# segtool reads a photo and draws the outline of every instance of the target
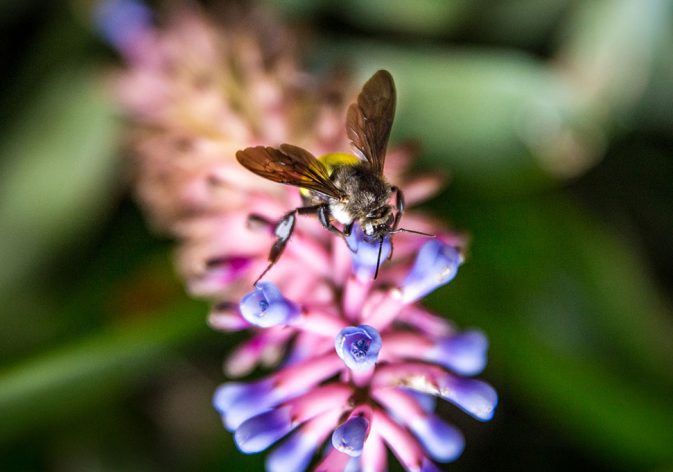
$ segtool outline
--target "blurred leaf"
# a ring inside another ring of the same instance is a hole
[[[626,0],[619,2],[587,2],[569,22],[567,40],[552,66],[520,53],[508,50],[466,50],[431,48],[424,45],[397,47],[362,40],[336,41],[315,50],[321,61],[332,61],[334,55],[355,63],[362,72],[362,81],[377,68],[391,69],[398,85],[399,103],[395,129],[398,136],[417,139],[422,142],[429,162],[449,167],[457,176],[458,190],[484,195],[520,194],[533,192],[554,185],[556,181],[580,174],[602,157],[608,135],[617,125],[635,117],[634,107],[642,96],[655,64],[653,58],[666,50],[672,22],[671,3],[654,0],[643,2]]]
[[[5,441],[35,428],[43,429],[51,422],[69,417],[100,402],[107,402],[114,396],[124,396],[132,384],[145,381],[158,369],[165,368],[173,361],[176,348],[211,333],[203,318],[204,308],[202,304],[181,300],[156,313],[148,314],[148,318],[141,321],[129,322],[120,328],[91,336],[4,369],[0,373],[0,440]]]
[[[300,18],[309,17],[317,15],[322,6],[322,1],[317,0],[313,1],[309,0],[285,0],[281,1],[277,0],[260,0],[260,3],[268,6],[273,10],[277,10],[288,16]]]
[[[0,3],[0,24],[16,22],[15,21],[31,9],[40,4],[37,0],[2,0]]]
[[[670,55],[670,34],[673,27],[673,3],[668,0],[601,0],[578,4],[563,36],[564,41],[557,58],[560,71],[576,89],[577,96],[595,120],[600,120],[609,125],[630,120],[633,107],[641,97],[652,75],[656,55]]]
[[[90,30],[74,17],[72,9],[67,7],[64,2],[60,1],[46,3],[30,0],[25,2],[15,2],[21,4],[21,8],[31,5],[30,10],[23,11],[15,18],[13,14],[7,17],[17,24],[12,25],[16,30],[13,35],[8,27],[5,50],[0,45],[0,56],[6,69],[11,72],[3,77],[4,92],[0,97],[0,120],[5,120],[12,125],[2,131],[4,141],[8,130],[12,131],[24,125],[16,123],[17,117],[22,118],[26,115],[25,110],[26,106],[34,105],[39,96],[46,94],[49,81],[68,71],[80,70],[82,64],[90,61],[90,55],[93,39]],[[14,0],[8,2],[13,5]],[[0,11],[0,24],[2,19]],[[20,17],[25,13],[25,18]]]
[[[0,152],[0,258],[3,262],[0,272],[0,299],[11,287],[25,282],[29,276],[72,239],[94,229],[105,211],[114,203],[113,190],[118,184],[116,147],[118,135],[113,106],[104,91],[100,75],[88,70],[65,71],[48,81],[34,102],[16,122],[8,141]]]
[[[553,73],[531,57],[510,51],[464,50],[446,50],[435,48],[394,47],[362,41],[341,42],[332,45],[332,52],[354,62],[362,72],[362,80],[379,67],[389,69],[395,77],[399,99],[394,128],[397,137],[419,139],[428,164],[445,168],[456,174],[457,190],[473,192],[483,196],[533,192],[554,185],[558,175],[565,176],[595,157],[594,129],[575,115],[573,99],[568,90]]]
[[[460,24],[472,6],[470,1],[462,0],[418,0],[411,2],[404,0],[370,0],[366,1],[350,0],[265,0],[264,2],[288,15],[302,17],[319,15],[321,13],[328,13],[359,27],[375,30],[385,30],[423,35],[444,35],[456,29]]]
[[[653,75],[641,101],[638,103],[637,114],[630,125],[645,130],[661,133],[669,137],[673,136],[673,114],[671,110],[673,106],[673,88],[671,84],[673,80],[673,56],[668,48],[663,48],[654,60]],[[662,44],[667,45],[673,44],[673,28],[669,28],[663,35]]]
[[[569,431],[577,445],[600,452],[607,460],[630,471],[634,467],[649,467],[673,464],[673,405],[670,400],[673,389],[673,324],[641,263],[626,245],[561,198],[549,197],[532,200],[463,204],[452,201],[450,214],[474,233],[474,252],[452,285],[434,297],[433,306],[466,327],[476,325],[484,329],[492,340],[491,363],[501,382],[518,395],[522,406],[528,405],[550,421]]]
[[[544,1],[534,0],[491,0],[482,4],[477,8],[476,17],[470,25],[473,30],[468,34],[472,37],[476,36],[478,40],[494,41],[500,44],[513,45],[522,48],[537,48],[547,43],[548,37],[555,29],[559,20],[569,8],[572,2],[568,0],[548,0]]]
[[[104,220],[104,226],[91,238],[63,252],[51,266],[42,268],[39,279],[13,289],[3,302],[2,321],[3,328],[0,332],[0,368],[35,352],[59,345],[68,339],[73,339],[102,327],[111,320],[116,320],[139,311],[147,311],[183,292],[182,283],[175,274],[172,258],[166,247],[167,243],[161,244],[148,233],[139,210],[124,198],[111,219]]]
[[[457,28],[469,10],[471,2],[464,0],[418,0],[411,2],[404,0],[371,0],[367,1],[351,0],[327,1],[326,3],[331,12],[342,17],[359,26],[371,29],[384,29],[398,32],[413,33],[421,35],[444,35]]]
[[[673,286],[673,221],[670,216],[673,206],[673,155],[670,141],[648,133],[632,135],[615,146],[603,163],[574,185],[573,189],[600,219],[617,227],[621,233],[631,235],[639,241],[647,252],[647,264],[657,276],[658,285],[665,290]]]

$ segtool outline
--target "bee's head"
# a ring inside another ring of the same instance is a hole
[[[371,240],[378,240],[384,237],[391,232],[394,221],[394,216],[392,212],[392,209],[388,204],[371,212],[365,217],[361,223],[365,236]]]

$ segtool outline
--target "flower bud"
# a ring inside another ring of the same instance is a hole
[[[421,467],[420,472],[441,472],[440,470],[433,462],[426,458],[423,462]]]
[[[292,423],[288,408],[277,408],[249,419],[242,423],[235,432],[234,439],[237,446],[243,453],[250,454],[263,451],[292,430]]]
[[[486,367],[487,359],[488,339],[479,331],[469,331],[440,339],[427,355],[427,359],[437,363],[461,375],[474,375],[478,374]]]
[[[447,378],[445,384],[440,386],[440,393],[441,397],[453,403],[467,413],[479,420],[484,421],[488,421],[493,417],[494,411],[498,401],[497,392],[488,384],[479,380],[456,378]]]
[[[304,434],[299,430],[271,452],[266,460],[266,470],[270,472],[303,471],[307,468],[318,447],[313,438]]]
[[[97,3],[93,15],[93,19],[96,26],[101,37],[111,45],[123,53],[132,47],[132,42],[149,29],[152,23],[152,12],[142,1],[136,0],[104,0]]]
[[[429,415],[424,417],[419,417],[409,425],[412,431],[422,444],[427,453],[435,460],[444,463],[456,460],[461,454],[464,448],[464,436],[455,428],[434,415]]]
[[[253,325],[264,328],[291,323],[299,314],[299,308],[297,305],[283,297],[279,289],[273,284],[269,282],[259,282],[253,291],[243,296],[239,305],[242,316]]]
[[[250,383],[242,383],[232,382],[221,385],[216,391],[213,399],[213,403],[216,409],[223,417],[226,426],[228,430],[232,431],[236,429],[246,420],[263,412],[277,403],[277,392],[272,381],[266,380],[256,382]]]
[[[353,227],[350,235],[346,237],[347,244],[352,253],[352,270],[356,277],[361,280],[369,280],[373,278],[376,273],[377,265],[381,264],[390,256],[392,249],[391,241],[389,236],[384,237],[382,245],[380,239],[370,240],[366,238],[360,226],[356,224]],[[381,251],[379,258],[379,250]]]
[[[368,432],[369,428],[369,421],[362,416],[353,416],[337,428],[332,435],[332,445],[341,452],[347,454],[352,457],[357,457],[361,455]]]
[[[378,360],[378,355],[382,345],[381,337],[376,329],[367,325],[362,325],[357,327],[348,327],[341,330],[335,340],[335,346],[337,354],[344,362],[349,369],[360,372],[366,371],[372,368]]]
[[[462,262],[462,257],[458,249],[438,240],[431,240],[424,244],[419,251],[414,265],[401,286],[403,302],[410,303],[416,301],[439,287],[448,283],[455,277],[459,266]]]

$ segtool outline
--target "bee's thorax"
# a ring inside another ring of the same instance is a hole
[[[375,225],[378,223],[370,220],[386,219],[390,212],[389,203],[391,192],[390,186],[385,180],[370,169],[366,164],[351,166],[336,166],[332,172],[331,179],[337,187],[346,193],[348,199],[344,202],[333,203],[329,206],[334,218],[343,223],[346,219],[352,221],[359,220],[364,228],[367,221]]]

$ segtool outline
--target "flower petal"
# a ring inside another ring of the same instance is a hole
[[[245,421],[237,428],[234,436],[235,442],[239,449],[246,454],[250,454],[260,452],[264,450],[291,431],[293,427],[291,417],[287,408],[278,408],[268,412],[258,415]]]
[[[484,421],[492,419],[498,400],[497,394],[493,388],[488,384],[482,381],[473,379],[450,378],[446,377],[447,382],[440,386],[440,395],[445,399],[450,401],[477,419]]]
[[[462,262],[462,257],[457,248],[438,240],[431,240],[424,244],[418,253],[414,265],[401,286],[403,302],[410,303],[416,301],[423,297],[437,288],[448,283],[455,277],[459,266]]]
[[[294,320],[299,314],[299,309],[297,305],[283,297],[280,291],[275,285],[270,282],[259,282],[253,291],[249,292],[241,299],[240,306],[240,310],[242,315],[247,321],[256,326],[264,328],[268,328],[274,326],[288,324]]]
[[[338,355],[344,362],[349,369],[360,372],[366,371],[372,368],[376,362],[382,345],[381,337],[376,329],[367,325],[363,325],[356,327],[348,327],[341,330],[335,340],[335,348]]]
[[[439,462],[450,462],[455,460],[462,454],[464,447],[464,437],[456,428],[445,422],[435,415],[430,415],[418,418],[409,425],[413,433],[420,441],[423,447],[433,459]]]
[[[433,349],[428,353],[427,358],[461,375],[475,375],[480,373],[486,367],[487,359],[488,341],[483,333],[479,331],[469,331],[441,339],[435,344]]]

